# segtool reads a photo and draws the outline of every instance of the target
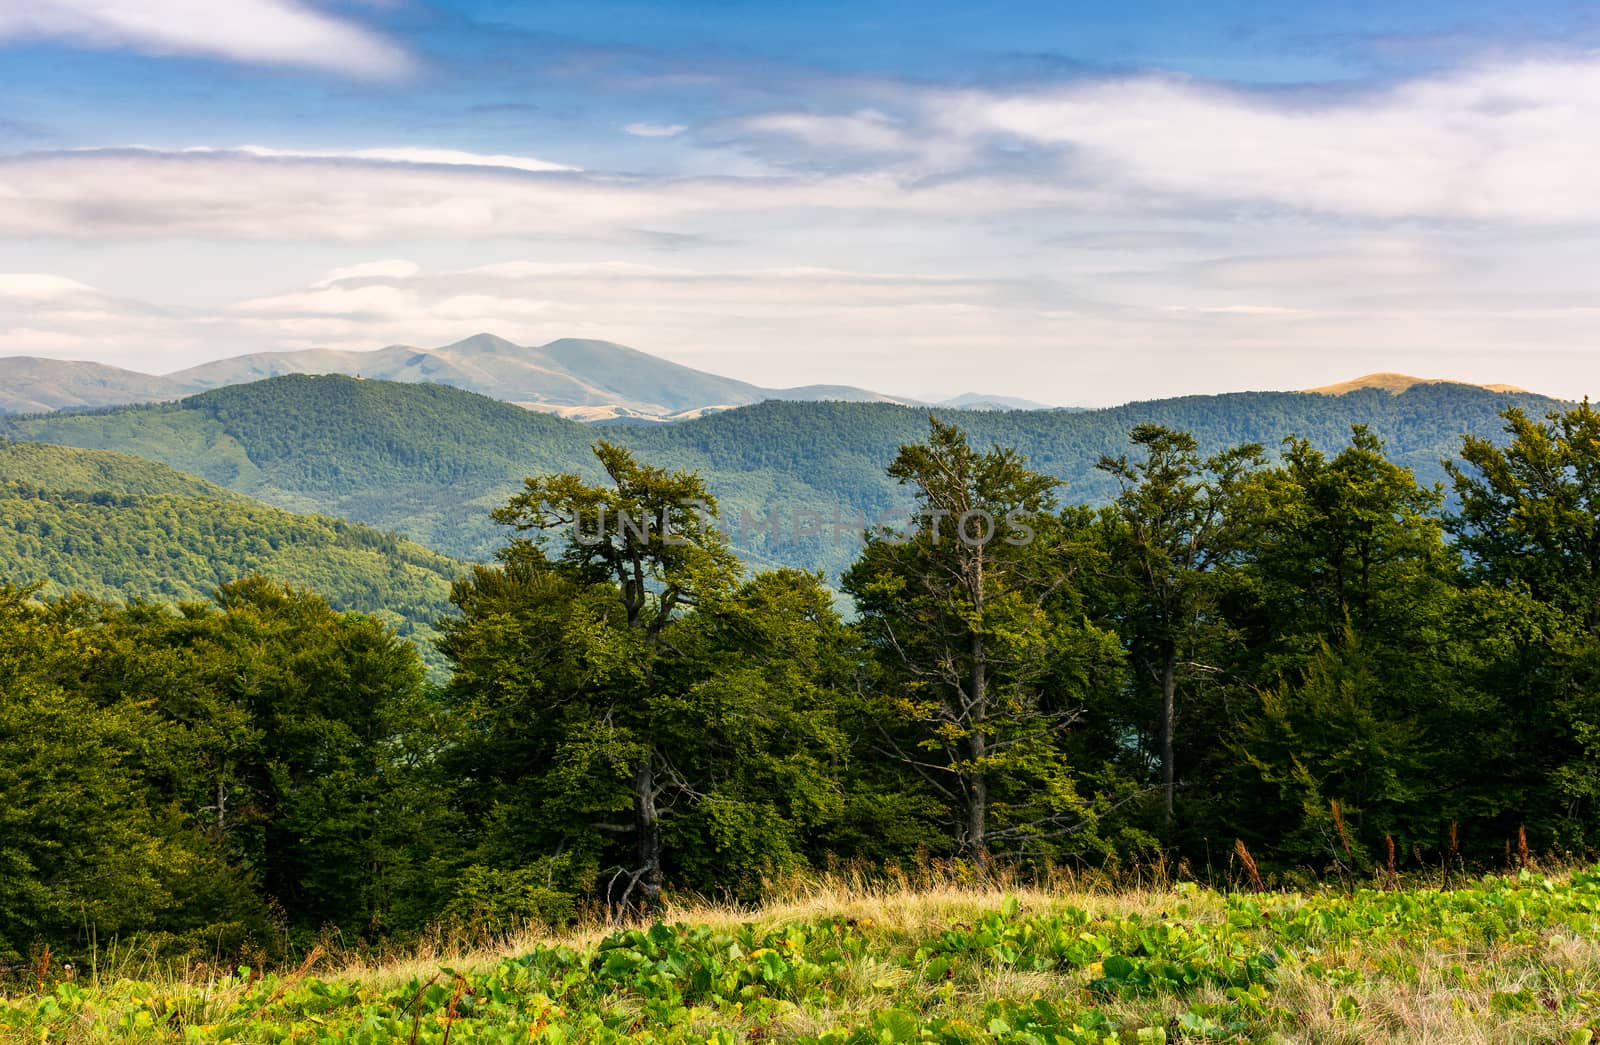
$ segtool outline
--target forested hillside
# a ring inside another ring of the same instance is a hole
[[[618,442],[661,464],[698,471],[722,503],[735,549],[750,561],[820,568],[833,577],[850,562],[859,546],[832,538],[835,517],[845,529],[911,502],[883,469],[898,447],[924,430],[928,411],[885,404],[768,402],[672,425],[578,424],[447,387],[293,375],[208,392],[180,402],[82,414],[0,419],[0,430],[22,439],[125,451],[159,461],[293,511],[327,512],[398,532],[454,557],[485,557],[500,537],[486,517],[529,474],[566,470],[595,475],[588,447],[598,437]],[[1374,389],[1338,396],[1297,393],[1244,393],[1153,401],[1094,411],[936,411],[969,432],[975,444],[1015,446],[1037,469],[1065,482],[1064,500],[1093,504],[1106,502],[1115,486],[1094,467],[1099,455],[1119,451],[1133,425],[1149,422],[1192,432],[1204,450],[1242,441],[1261,441],[1273,452],[1288,435],[1301,435],[1324,450],[1341,444],[1353,423],[1363,423],[1386,442],[1390,455],[1428,485],[1444,477],[1440,461],[1454,452],[1463,433],[1493,434],[1501,406],[1519,404],[1537,416],[1558,405],[1540,397],[1451,384],[1418,385],[1397,395]],[[808,527],[807,511],[822,521],[822,534],[795,533]]]
[[[47,596],[76,591],[107,599],[146,599],[162,602],[205,600],[222,584],[255,572],[319,591],[335,608],[371,614],[423,643],[423,653],[433,660],[434,623],[448,610],[449,584],[463,567],[439,553],[359,524],[326,516],[293,514],[159,464],[124,454],[0,440],[0,581],[23,585],[41,583]]]
[[[326,513],[393,530],[448,554],[477,558],[488,553],[496,536],[487,514],[524,475],[581,461],[592,433],[582,425],[447,387],[293,375],[200,394],[178,403],[22,419],[0,419],[0,429],[20,438],[88,448],[113,449],[145,457],[292,511]]]

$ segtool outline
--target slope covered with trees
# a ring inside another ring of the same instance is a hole
[[[0,582],[0,897],[0,962],[11,962],[46,943],[78,950],[134,932],[194,954],[282,946],[285,931],[331,924],[377,933],[427,891],[427,845],[401,811],[410,794],[409,739],[425,726],[422,667],[414,649],[370,616],[336,613],[319,597],[256,578],[224,584],[210,605],[190,604],[180,612],[144,605],[118,607],[76,597],[39,607],[29,589]]]
[[[493,548],[494,529],[487,516],[527,473],[559,469],[586,456],[587,430],[580,425],[440,385],[415,385],[295,375],[204,393],[176,403],[0,422],[16,438],[136,454],[292,511],[327,513],[396,532],[448,554],[481,559]]]
[[[293,511],[322,511],[401,533],[449,555],[486,558],[499,540],[487,516],[530,474],[566,471],[599,477],[588,448],[596,438],[609,439],[662,466],[695,470],[721,502],[732,546],[751,563],[820,568],[834,578],[852,562],[860,543],[833,535],[888,512],[909,509],[912,500],[883,471],[900,447],[926,427],[927,411],[879,403],[769,402],[673,425],[581,425],[443,386],[293,375],[208,392],[177,403],[79,414],[0,419],[0,430],[21,439],[136,453]],[[1092,411],[936,411],[968,432],[974,445],[1015,447],[1038,470],[1064,483],[1063,500],[1100,505],[1116,497],[1116,482],[1095,466],[1103,455],[1121,453],[1128,430],[1143,422],[1190,433],[1205,454],[1241,442],[1262,442],[1272,454],[1287,435],[1300,435],[1321,451],[1338,447],[1356,422],[1384,440],[1388,454],[1427,485],[1444,478],[1440,460],[1453,454],[1465,432],[1491,438],[1499,429],[1497,410],[1515,404],[1536,415],[1558,405],[1540,397],[1458,385],[1417,385],[1396,396],[1375,388],[1338,396],[1292,393],[1251,393],[1163,400]]]
[[[144,599],[165,602],[205,600],[217,587],[248,574],[260,573],[323,593],[335,608],[373,614],[423,644],[431,660],[435,622],[449,610],[448,590],[461,565],[424,547],[362,525],[323,515],[296,515],[150,461],[123,454],[0,440],[0,580],[18,584],[42,583],[46,595],[77,591],[107,599]]]

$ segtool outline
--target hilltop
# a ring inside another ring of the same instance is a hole
[[[99,407],[171,399],[195,390],[165,378],[96,363],[15,356],[0,358],[0,414],[42,413],[62,409]]]
[[[187,395],[289,375],[336,375],[403,383],[445,385],[530,409],[584,422],[679,422],[768,401],[881,403],[922,408],[1000,412],[1059,409],[1021,397],[970,392],[931,402],[839,384],[816,384],[783,388],[764,387],[690,367],[623,345],[598,339],[565,338],[534,346],[520,345],[491,333],[480,333],[434,349],[400,345],[365,351],[321,349],[252,353],[208,362],[160,376],[88,362],[19,357],[0,358],[0,414],[31,414],[176,400]],[[1398,394],[1416,385],[1467,383],[1382,372],[1302,391],[1335,396],[1372,388]],[[1497,393],[1530,394],[1514,385],[1469,385]]]
[[[1328,395],[1343,395],[1363,389],[1376,389],[1398,394],[1418,385],[1445,384],[1461,384],[1499,393],[1532,394],[1519,387],[1507,384],[1476,385],[1445,379],[1427,379],[1394,372],[1379,372],[1362,376],[1351,380],[1303,390],[1307,392]]]

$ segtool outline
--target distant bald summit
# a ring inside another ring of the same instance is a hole
[[[392,346],[374,351],[309,350],[250,354],[211,362],[159,377],[94,364],[0,358],[0,412],[43,412],[62,408],[114,405],[172,399],[201,391],[291,374],[336,374],[407,383],[438,383],[581,420],[631,419],[676,420],[771,399],[803,401],[909,402],[851,386],[825,385],[772,389],[694,369],[625,346],[601,340],[562,339],[538,346],[523,346],[485,332],[436,349]]]
[[[1393,372],[1378,372],[1359,377],[1349,381],[1306,389],[1305,392],[1332,395],[1342,395],[1362,389],[1374,388],[1398,394],[1416,385],[1447,384],[1464,384],[1494,392],[1509,393],[1526,393],[1527,390],[1508,384],[1471,385],[1467,382],[1459,382],[1446,379],[1426,379]]]
[[[445,384],[535,409],[547,410],[582,419],[629,417],[668,419],[757,402],[782,395],[784,390],[771,390],[690,368],[620,345],[600,340],[562,339],[538,346],[523,346],[485,332],[431,351],[398,345],[370,352],[307,351],[250,355],[203,364],[174,374],[170,378],[195,388],[213,388],[293,373],[338,374],[409,383],[429,382]],[[852,390],[864,398],[873,394]]]
[[[164,378],[92,362],[65,361],[24,356],[0,357],[0,414],[42,413],[67,408],[89,408],[172,399],[192,390]]]

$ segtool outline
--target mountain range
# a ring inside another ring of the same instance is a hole
[[[0,413],[35,413],[169,400],[202,391],[290,374],[335,374],[406,383],[438,383],[579,420],[679,420],[767,400],[880,402],[987,409],[1033,409],[1041,404],[1011,397],[970,394],[930,405],[846,385],[814,385],[790,388],[766,388],[687,367],[625,346],[599,340],[563,339],[538,346],[522,346],[485,332],[433,350],[394,346],[372,351],[309,350],[250,354],[213,361],[158,377],[99,364],[20,357],[0,358]]]

